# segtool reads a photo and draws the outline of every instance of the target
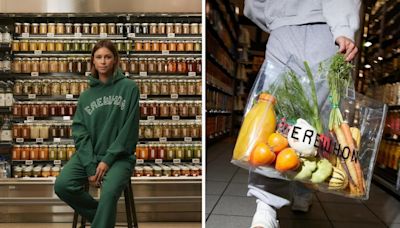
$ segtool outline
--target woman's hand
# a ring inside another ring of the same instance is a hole
[[[345,54],[345,57],[346,61],[352,61],[357,53],[358,51],[358,49],[352,40],[344,36],[339,36],[336,40],[336,42],[339,46],[339,52]]]
[[[91,176],[89,177],[88,178],[89,184],[94,187],[100,187],[99,184],[98,186],[95,180],[96,176]]]
[[[94,177],[94,181],[98,187],[99,186],[101,185],[101,182],[103,178],[107,171],[108,171],[109,167],[105,162],[100,162],[97,167],[95,176]]]

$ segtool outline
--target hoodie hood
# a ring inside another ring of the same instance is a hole
[[[104,83],[97,78],[96,78],[92,75],[89,76],[89,85],[90,87],[94,87],[104,85],[109,85],[114,84],[118,81],[124,78],[126,78],[125,77],[121,70],[118,68],[113,75],[114,76],[109,77],[108,81],[105,83]]]

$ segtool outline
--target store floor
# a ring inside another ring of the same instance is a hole
[[[298,227],[302,227],[312,228],[316,227],[353,228],[382,228],[386,227],[395,228],[400,228],[400,201],[388,194],[377,186],[373,184],[371,188],[370,200],[366,201],[354,200],[323,193],[316,193],[313,204],[309,212],[304,214],[293,213],[288,206],[278,211],[278,216],[281,228]],[[255,198],[246,197],[247,189],[247,182],[248,172],[231,164],[230,161],[234,144],[234,138],[227,138],[207,148],[206,193],[206,228],[245,228],[250,226],[256,207]]]
[[[0,228],[70,228],[72,224],[66,223],[0,223]],[[139,227],[142,228],[186,228],[190,227],[197,228],[201,228],[201,223],[139,223]],[[85,227],[90,228],[90,225]],[[120,227],[124,227],[122,226],[117,226]]]

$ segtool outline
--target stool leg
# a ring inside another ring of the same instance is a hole
[[[126,214],[128,226],[128,228],[133,228],[132,223],[132,213],[131,209],[129,193],[129,189],[127,188],[125,188],[124,192],[125,206],[126,210]]]
[[[77,228],[78,218],[79,215],[78,214],[75,210],[74,213],[72,228]]]
[[[138,228],[137,216],[136,212],[134,199],[132,187],[131,182],[129,182],[128,186],[129,192],[129,196],[132,213],[132,214],[134,225],[135,228]]]

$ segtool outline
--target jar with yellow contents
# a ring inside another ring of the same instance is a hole
[[[55,51],[55,41],[53,40],[48,40],[46,46],[46,50],[49,51]]]
[[[75,145],[68,145],[67,148],[67,160],[70,160],[72,156],[76,151]]]

